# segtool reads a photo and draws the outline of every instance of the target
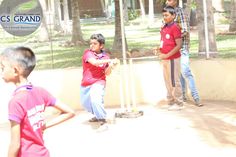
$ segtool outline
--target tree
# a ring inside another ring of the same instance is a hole
[[[185,14],[187,14],[190,18],[191,8],[192,0],[186,0],[186,3],[184,9]]]
[[[236,30],[236,0],[231,0],[231,11],[230,22],[229,31],[231,32],[235,32]]]
[[[54,23],[54,30],[57,31],[62,31],[61,21],[60,14],[60,0],[56,0],[55,2],[54,0],[54,11],[55,9],[54,15],[54,19],[53,17]]]
[[[80,20],[79,5],[77,0],[71,0],[72,8],[72,37],[71,42],[75,45],[79,45],[83,44],[82,45],[87,43],[83,38],[83,37],[81,29]]]
[[[217,48],[215,34],[214,18],[213,13],[212,4],[212,0],[208,0],[206,1],[207,11],[207,21],[208,21],[207,25],[208,29],[209,45],[209,52],[210,56],[214,56],[217,55]],[[196,0],[197,10],[198,31],[199,49],[199,55],[201,55],[204,53],[202,52],[206,52],[205,35],[204,22],[204,18],[203,1],[201,0]]]
[[[123,0],[123,15],[126,23],[127,22],[129,21],[128,12],[128,7],[127,0]]]
[[[112,50],[113,52],[117,52],[122,53],[122,41],[121,26],[120,10],[119,0],[114,0],[115,4],[115,35],[113,43]],[[128,48],[126,39],[125,37],[126,51]]]
[[[215,23],[219,24],[222,22],[220,21],[226,20],[225,16],[224,13],[225,15],[224,10],[225,12],[224,5],[224,0],[214,0],[213,6],[214,10]]]
[[[154,9],[153,0],[149,0],[149,12],[148,23],[148,27],[152,26],[154,22]]]
[[[217,13],[218,12],[223,12],[224,10],[224,0],[214,0],[213,6]]]
[[[41,0],[39,1],[43,9],[43,16],[41,26],[39,30],[39,34],[38,41],[42,41],[41,42],[45,41],[49,41],[49,33],[48,28],[46,22],[46,17],[47,19],[46,12],[46,5],[45,0]]]
[[[146,19],[145,18],[145,11],[144,0],[139,0],[141,12],[142,20]]]
[[[64,25],[63,30],[65,34],[69,34],[70,30],[69,25],[69,15],[68,4],[68,0],[63,0],[63,7],[64,19],[63,17],[64,21]]]

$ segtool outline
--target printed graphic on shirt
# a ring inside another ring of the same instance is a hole
[[[35,131],[40,128],[44,125],[44,119],[42,115],[43,110],[44,112],[44,106],[45,106],[43,103],[42,105],[38,105],[28,111],[27,112],[27,116],[29,120],[30,124],[32,127],[34,131]]]
[[[168,34],[166,34],[166,39],[170,39],[170,35]]]

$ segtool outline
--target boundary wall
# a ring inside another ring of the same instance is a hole
[[[160,61],[142,61],[136,62],[134,61],[132,70],[130,70],[130,64],[127,64],[126,68],[123,66],[114,70],[114,71],[107,79],[107,84],[105,98],[105,106],[110,107],[119,107],[122,102],[121,91],[123,94],[124,104],[155,104],[161,101],[165,100],[166,91],[163,79],[161,63]],[[201,59],[197,60],[191,60],[191,67],[201,99],[206,100],[231,101],[236,102],[236,59],[214,59],[210,60]],[[76,69],[63,69],[36,71],[32,73],[29,79],[34,85],[41,86],[48,90],[62,101],[75,109],[82,109],[80,102],[80,86],[82,75],[82,71],[81,67]],[[1,88],[0,89],[1,100],[0,111],[0,123],[7,121],[7,103],[11,96],[12,91],[14,90],[14,86],[10,84],[5,84],[1,79],[0,84]],[[191,99],[191,95],[188,91],[189,98]],[[123,73],[127,73],[126,77],[124,77]]]

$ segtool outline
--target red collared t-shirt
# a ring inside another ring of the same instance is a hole
[[[54,97],[45,90],[39,87],[35,87],[31,85],[25,85],[16,89],[14,93],[12,98],[9,103],[9,112],[8,119],[16,122],[20,124],[20,141],[21,145],[20,150],[17,157],[50,157],[48,149],[44,146],[44,142],[42,132],[42,127],[44,123],[44,119],[42,114],[45,110],[46,106],[51,106],[55,104],[56,100]]]
[[[175,39],[181,38],[181,31],[179,27],[176,23],[171,23],[166,25],[162,28],[160,34],[161,32],[161,38],[160,49],[161,53],[166,54],[170,52],[176,45]],[[177,52],[173,55],[166,59],[172,59],[179,58],[181,55],[179,50],[178,52]]]
[[[98,54],[88,49],[86,50],[85,51],[82,59],[83,69],[83,76],[81,84],[83,86],[88,86],[93,84],[94,83],[98,83],[105,84],[106,80],[105,70],[108,66],[108,64],[107,63],[97,66],[95,66],[89,63],[88,61],[90,58],[101,59],[109,59],[109,56],[104,52]]]

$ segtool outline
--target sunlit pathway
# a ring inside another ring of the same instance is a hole
[[[91,157],[96,156],[111,157],[126,157],[130,156],[149,157],[171,157],[175,156],[188,157],[236,157],[236,108],[232,105],[236,104],[223,102],[205,102],[206,105],[202,108],[198,108],[188,103],[182,111],[168,111],[163,103],[154,106],[150,105],[139,107],[140,110],[144,111],[144,115],[137,118],[116,118],[116,120],[112,120],[113,115],[118,110],[114,109],[108,109],[109,115],[111,120],[108,125],[101,127],[96,123],[92,124],[86,121],[91,118],[89,114],[83,111],[78,111],[77,116],[73,119],[63,124],[47,130],[44,135],[45,142],[51,153],[51,157]],[[2,124],[0,128],[0,151],[1,156],[6,156],[7,147],[9,142],[9,134],[7,125]]]

